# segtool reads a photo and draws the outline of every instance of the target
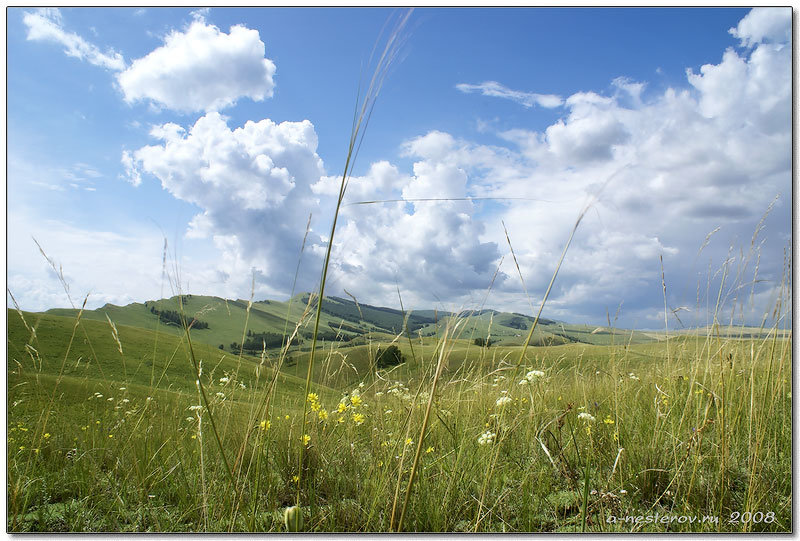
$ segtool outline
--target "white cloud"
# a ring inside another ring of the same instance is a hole
[[[64,45],[66,55],[87,61],[92,64],[113,71],[119,71],[125,69],[125,63],[122,55],[112,50],[104,53],[96,46],[88,42],[75,33],[64,30],[61,12],[56,8],[44,8],[31,12],[26,12],[23,16],[23,21],[28,29],[27,39],[37,41],[49,41]]]
[[[537,105],[541,107],[550,108],[556,108],[563,104],[562,98],[558,95],[533,93],[515,90],[510,89],[499,83],[494,81],[487,81],[479,84],[473,84],[461,83],[456,85],[457,89],[465,93],[479,92],[483,95],[508,99],[520,104],[527,108]]]
[[[129,68],[119,74],[117,79],[126,101],[130,103],[142,100],[149,100],[158,106],[184,112],[222,110],[235,104],[239,98],[247,97],[259,102],[273,95],[275,64],[265,56],[265,44],[260,40],[259,32],[240,25],[232,26],[228,34],[222,32],[215,26],[206,23],[201,14],[196,12],[192,24],[184,31],[172,31],[165,39],[163,45],[141,58],[134,60]]]
[[[125,175],[122,177],[136,187],[141,184],[141,175],[135,166],[132,155],[128,150],[123,150],[121,158],[121,162],[125,171]]]
[[[736,28],[729,29],[729,33],[740,40],[742,46],[751,47],[762,42],[773,42],[787,44],[790,40],[792,12],[792,7],[758,7],[751,10],[739,23]]]
[[[436,297],[450,300],[487,287],[495,270],[499,253],[496,243],[483,241],[485,225],[477,217],[477,206],[468,201],[456,200],[470,195],[467,184],[469,165],[460,162],[474,151],[481,155],[480,149],[440,132],[434,132],[407,142],[406,155],[416,158],[412,175],[404,175],[386,162],[375,164],[365,176],[353,178],[350,185],[356,188],[344,201],[367,199],[401,199],[405,200],[443,198],[452,200],[400,202],[345,206],[341,215],[341,227],[336,236],[333,258],[333,286],[354,292],[368,302],[396,305],[398,285],[406,301],[416,306],[430,306]]]
[[[310,121],[275,123],[267,119],[231,129],[222,116],[215,112],[207,114],[186,130],[174,124],[156,125],[150,133],[163,143],[141,148],[130,154],[134,176],[144,172],[154,175],[173,196],[198,206],[202,211],[191,220],[189,238],[211,237],[223,256],[208,270],[204,280],[234,281],[244,288],[253,269],[261,296],[271,292],[287,293],[294,277],[289,271],[298,257],[309,212],[315,216],[306,244],[298,287],[307,290],[315,285],[326,244],[327,225],[341,178],[325,176],[321,159],[316,155],[317,138]],[[353,288],[378,300],[392,302],[396,279],[407,292],[424,284],[425,294],[451,296],[486,285],[495,269],[492,262],[498,258],[497,245],[481,241],[484,225],[473,218],[477,208],[468,201],[447,201],[382,204],[344,206],[341,214],[330,275],[331,291]],[[466,172],[459,159],[478,160],[485,152],[438,132],[408,142],[407,153],[417,159],[411,175],[401,173],[396,166],[384,161],[372,164],[366,176],[350,178],[345,202],[425,197],[461,198],[467,195]],[[423,296],[411,293],[416,300]]]
[[[225,117],[212,111],[199,119],[188,130],[171,123],[154,127],[150,134],[164,143],[140,148],[130,155],[133,167],[130,172],[136,180],[143,171],[159,178],[164,189],[177,198],[198,206],[201,211],[190,223],[190,235],[195,238],[211,237],[224,253],[223,261],[239,262],[222,273],[230,275],[243,268],[249,276],[249,266],[256,266],[273,282],[282,286],[291,285],[292,277],[286,271],[286,257],[295,258],[300,249],[309,212],[319,210],[317,199],[310,187],[323,175],[322,161],[316,153],[317,137],[310,121],[275,123],[268,119],[257,122],[248,121],[243,127],[229,129]],[[317,234],[312,234],[311,241],[318,242]]]
[[[628,140],[629,134],[620,116],[620,111],[613,100],[591,93],[577,93],[567,99],[566,105],[571,111],[566,121],[560,120],[546,129],[546,137],[550,151],[554,153],[558,159],[566,163],[582,163],[613,159],[613,147]]]

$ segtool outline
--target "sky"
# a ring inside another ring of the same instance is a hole
[[[120,305],[184,293],[248,299],[280,299],[318,287],[359,97],[363,98],[377,57],[391,35],[396,46],[350,176],[334,236],[326,294],[355,296],[360,302],[393,307],[455,310],[485,307],[531,314],[537,310],[578,217],[582,216],[548,299],[544,315],[569,322],[651,329],[688,326],[708,324],[717,305],[719,318],[758,324],[777,301],[791,244],[792,173],[791,110],[791,8],[419,8],[411,12],[373,8],[148,8],[11,8],[7,9],[7,304],[36,312],[54,307]]]

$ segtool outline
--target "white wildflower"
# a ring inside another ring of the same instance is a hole
[[[596,418],[587,412],[582,412],[578,414],[578,418],[583,420],[588,423],[594,423],[596,420]]]
[[[495,404],[497,407],[501,407],[513,401],[512,400],[511,398],[507,396],[502,396],[497,399]]]
[[[478,441],[479,445],[485,445],[493,443],[497,433],[494,433],[489,430],[486,431],[479,436]]]
[[[221,378],[220,377],[219,381],[221,384],[225,384],[229,382],[229,377],[226,376]]]
[[[198,411],[202,409],[202,405],[193,405],[188,408],[191,411]]]
[[[543,371],[537,370],[531,370],[526,373],[525,379],[529,382],[532,382],[538,379],[544,378],[545,374]]]

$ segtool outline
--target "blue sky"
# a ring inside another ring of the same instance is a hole
[[[706,323],[706,292],[719,288],[723,265],[751,281],[757,259],[759,282],[740,288],[727,277],[724,293],[749,323],[757,323],[777,297],[785,249],[791,242],[791,9],[422,8],[414,11],[402,33],[403,43],[378,98],[345,201],[403,199],[409,202],[345,207],[335,239],[330,294],[348,291],[366,303],[396,306],[398,286],[408,307],[461,309],[479,305],[492,283],[487,306],[524,312],[539,302],[576,217],[590,198],[596,199],[578,231],[546,311],[553,318],[601,324],[620,307],[620,325],[653,328],[664,322],[659,255],[663,257],[670,306],[684,323]],[[289,296],[309,212],[312,217],[297,289],[316,287],[360,81],[370,77],[370,52],[387,20],[395,21],[404,13],[385,9],[338,8],[222,9],[106,8],[8,9],[7,63],[8,287],[23,309],[40,310],[71,303],[47,261],[40,255],[32,236],[63,271],[74,304],[123,304],[173,294],[177,285],[186,292],[248,299],[254,275],[256,299]],[[505,222],[531,299],[527,301],[501,225]],[[170,281],[161,279],[164,237],[169,245]],[[767,209],[771,209],[754,244],[753,233]]]

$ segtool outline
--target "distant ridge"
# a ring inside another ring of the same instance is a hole
[[[108,303],[99,309],[83,311],[82,318],[106,322],[106,316],[117,325],[125,325],[179,335],[185,331],[174,313],[182,311],[188,323],[198,319],[192,331],[193,339],[232,352],[244,344],[244,348],[278,347],[285,336],[297,330],[296,343],[301,346],[312,337],[313,325],[310,318],[301,320],[312,293],[302,292],[285,301],[262,299],[251,303],[247,300],[188,294],[182,296],[118,306]],[[441,336],[452,319],[464,321],[459,327],[462,339],[490,338],[495,345],[522,345],[534,321],[534,316],[513,312],[503,312],[490,308],[452,312],[429,309],[408,311],[367,304],[332,295],[323,300],[318,340],[357,344],[365,342],[367,336],[376,340],[392,340],[404,333],[412,338]],[[596,326],[571,324],[541,317],[529,344],[536,346],[574,343],[603,344],[622,341],[640,343],[656,340],[652,335],[637,331],[604,329],[601,333]],[[74,317],[78,311],[73,309],[50,309],[47,314]]]

